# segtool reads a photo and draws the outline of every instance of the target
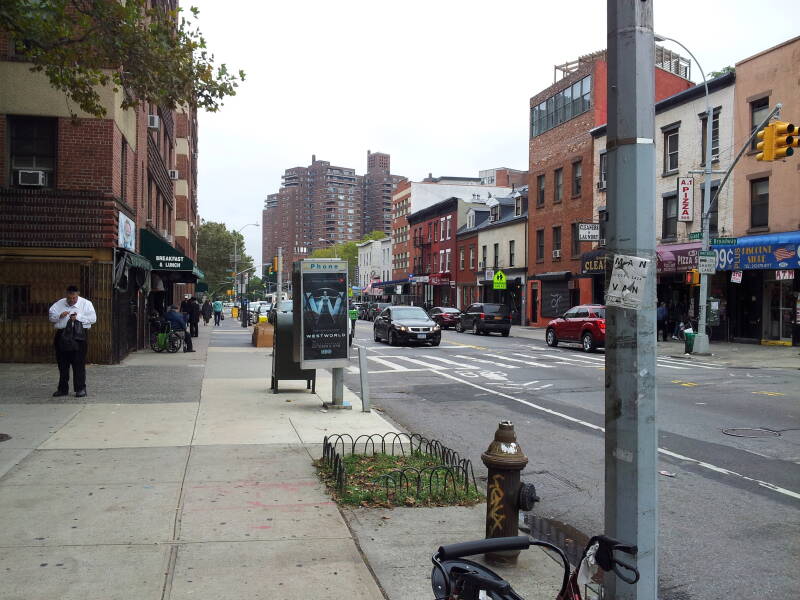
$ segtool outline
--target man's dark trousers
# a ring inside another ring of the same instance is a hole
[[[78,341],[78,350],[74,351],[63,351],[59,349],[59,339],[64,330],[57,330],[55,335],[54,342],[55,352],[59,370],[58,392],[69,393],[70,366],[72,368],[74,379],[73,383],[75,393],[80,392],[86,388],[86,371],[85,367],[87,350],[87,341]]]
[[[189,326],[190,328],[190,336],[193,337],[198,337],[199,335],[199,330],[198,328],[199,322],[195,321],[194,322],[190,322]]]
[[[219,326],[220,324],[220,318],[222,313],[220,312],[216,312],[215,310],[214,315],[214,322],[215,326]]]
[[[184,346],[184,351],[193,351],[192,341],[191,337],[192,338],[190,330],[184,330],[183,334]]]

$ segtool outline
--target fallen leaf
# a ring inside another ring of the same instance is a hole
[[[662,470],[658,472],[660,473],[659,474],[669,477],[673,477],[672,478],[676,477],[676,473],[672,472],[664,471],[666,470]]]

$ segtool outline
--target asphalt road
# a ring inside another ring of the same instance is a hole
[[[732,368],[706,361],[689,365],[677,359],[659,357],[657,370],[659,447],[659,505],[660,516],[659,571],[661,597],[669,600],[786,597],[796,597],[800,583],[800,422],[800,372],[796,370]],[[441,346],[392,347],[373,341],[371,323],[358,321],[355,343],[368,350],[372,402],[404,428],[439,440],[472,459],[477,476],[486,476],[479,454],[486,449],[500,420],[513,420],[520,445],[530,459],[522,478],[535,483],[542,500],[534,514],[569,524],[589,536],[602,532],[604,492],[604,357],[602,351],[588,355],[576,347],[551,348],[536,340],[444,332]],[[356,391],[360,386],[356,359],[346,371],[346,385]],[[765,428],[760,431],[731,432],[764,437],[734,437],[722,431],[729,428]]]

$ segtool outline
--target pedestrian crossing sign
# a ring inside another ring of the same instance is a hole
[[[493,280],[493,289],[498,290],[503,290],[507,289],[507,283],[505,273],[501,270],[496,270]]]

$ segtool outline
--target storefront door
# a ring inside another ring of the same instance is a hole
[[[791,343],[792,337],[792,320],[796,305],[793,289],[794,280],[766,280],[765,285],[764,322],[766,326],[763,333],[764,339]]]

